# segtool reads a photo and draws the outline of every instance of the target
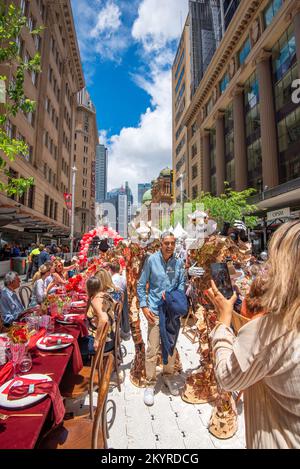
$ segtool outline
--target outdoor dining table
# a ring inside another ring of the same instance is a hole
[[[46,398],[34,405],[19,410],[15,409],[5,409],[0,407],[0,412],[7,415],[20,413],[21,414],[43,414],[39,417],[11,417],[4,421],[0,421],[0,449],[34,449],[48,416],[52,418],[49,412],[52,408],[51,398],[48,395]],[[40,351],[36,348],[31,352],[32,356],[32,369],[27,374],[35,373],[44,374],[49,374],[52,379],[59,385],[62,379],[73,352],[73,347],[70,346],[65,348],[57,350],[54,355],[53,351],[49,352]],[[71,325],[64,326],[56,324],[55,332],[62,333],[67,333],[74,336],[77,341],[80,334],[79,328]]]

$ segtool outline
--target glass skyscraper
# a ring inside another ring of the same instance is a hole
[[[108,161],[107,148],[103,145],[99,144],[96,148],[96,203],[101,203],[106,199],[107,191],[107,171]]]

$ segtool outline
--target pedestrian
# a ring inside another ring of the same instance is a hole
[[[33,250],[36,249],[36,244],[34,243],[32,243],[31,246],[28,251],[27,262],[27,269],[26,278],[26,282],[28,282],[32,275],[33,262],[32,255]]]
[[[148,340],[145,365],[146,371],[146,380],[147,386],[144,393],[144,403],[147,405],[153,405],[154,401],[154,389],[156,381],[156,367],[158,355],[160,351],[159,307],[167,292],[178,290],[184,292],[185,286],[185,277],[184,266],[182,260],[176,258],[174,254],[176,242],[173,232],[165,232],[161,237],[161,249],[147,258],[144,265],[143,270],[137,285],[137,290],[140,306],[148,322]],[[171,357],[169,357],[168,362],[163,368],[164,380],[172,395],[179,395],[179,390],[177,384],[174,379],[175,351]]]
[[[32,269],[31,273],[32,277],[38,272],[39,266],[39,256],[41,252],[44,248],[44,245],[40,244],[39,247],[34,248],[31,252],[32,265]]]
[[[39,269],[43,264],[44,266],[45,262],[50,261],[50,256],[51,246],[42,247],[44,248],[42,250],[40,245],[40,254],[38,259],[38,263]]]
[[[250,321],[240,329],[237,338],[230,327],[232,319],[235,296],[228,300],[220,293],[213,282],[208,294],[210,301],[215,305],[219,321],[211,334],[213,351],[215,359],[215,375],[221,389],[229,392],[239,390],[244,390],[246,441],[248,449],[279,449],[300,448],[300,355],[299,351],[300,335],[299,329],[300,319],[300,248],[300,220],[284,224],[275,232],[270,243],[269,258],[259,307],[264,314]]]

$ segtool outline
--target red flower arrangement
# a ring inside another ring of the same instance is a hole
[[[82,275],[79,274],[69,279],[68,283],[65,286],[67,292],[69,292],[73,291],[78,293],[81,292],[82,288],[81,290],[80,285],[83,279]]]
[[[27,343],[29,339],[29,333],[27,325],[14,325],[10,327],[8,334],[13,343]]]

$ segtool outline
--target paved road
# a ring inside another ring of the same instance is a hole
[[[149,408],[143,404],[143,390],[133,386],[128,378],[130,363],[134,355],[134,346],[132,341],[122,342],[126,346],[127,352],[122,368],[125,373],[125,380],[120,394],[116,387],[110,390],[108,397],[108,409],[111,409],[111,400],[116,404],[116,415],[110,431],[109,448],[118,449],[214,449],[228,448],[240,449],[245,447],[243,412],[242,402],[238,406],[239,420],[239,429],[236,435],[228,440],[218,440],[208,432],[207,427],[211,414],[212,408],[210,404],[194,405],[183,402],[180,397],[170,396],[165,386],[159,377],[157,389],[161,391],[155,396],[155,405]],[[184,371],[197,368],[199,363],[199,357],[196,352],[198,346],[192,343],[184,336],[180,334],[179,343],[179,349]],[[80,412],[86,413],[88,402],[87,398]],[[143,318],[143,334],[145,337],[146,324]],[[112,418],[110,411],[108,419]],[[96,393],[94,401],[96,405]]]

